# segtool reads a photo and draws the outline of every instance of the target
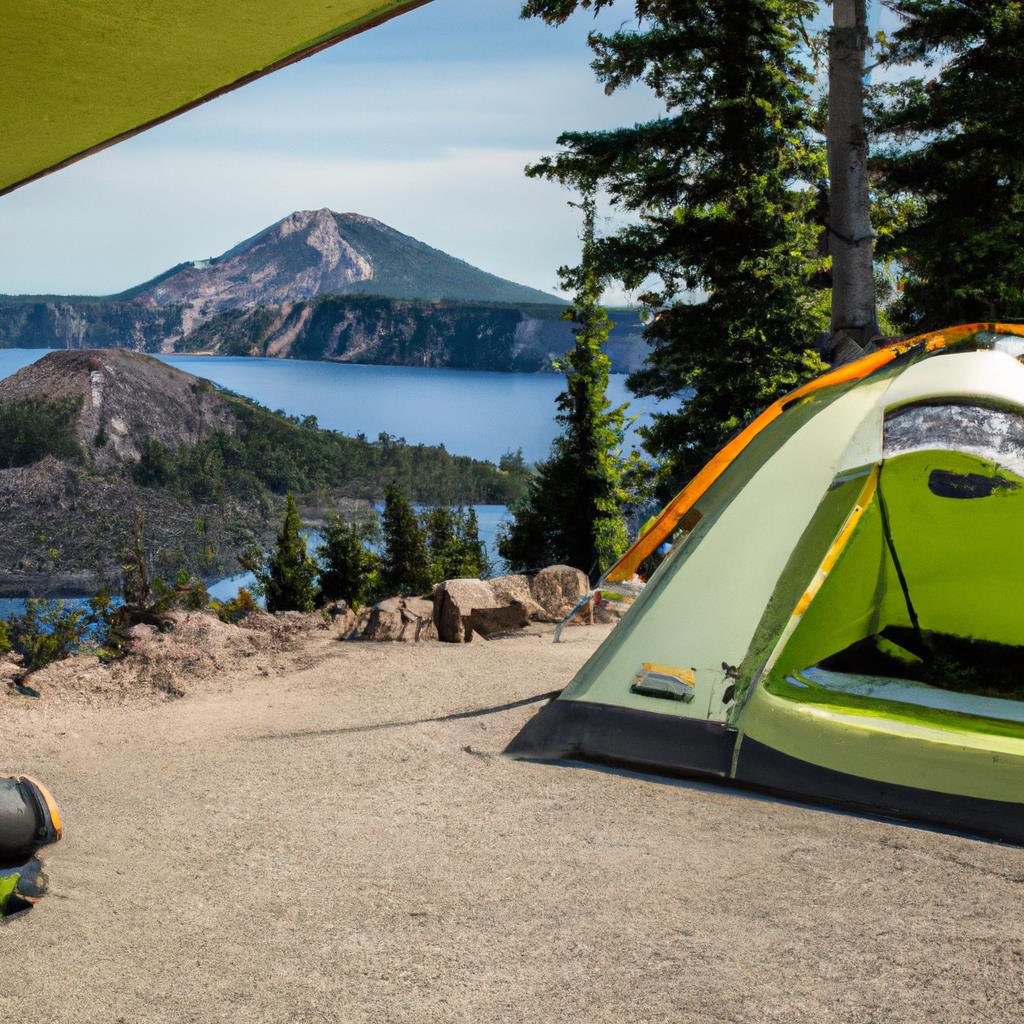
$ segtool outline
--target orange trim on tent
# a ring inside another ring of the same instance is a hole
[[[803,615],[820,590],[835,565],[876,492],[880,473],[879,465],[874,465],[853,509],[848,516],[822,561],[811,582],[799,600],[790,618],[799,619]]]
[[[607,582],[622,582],[630,579],[641,565],[672,533],[682,518],[719,478],[729,466],[760,432],[781,415],[786,406],[825,388],[865,378],[914,348],[924,346],[926,352],[941,349],[983,331],[1024,337],[1024,325],[993,323],[976,323],[948,328],[904,339],[818,377],[771,404],[714,456],[662,511],[658,518],[608,572],[604,578]]]

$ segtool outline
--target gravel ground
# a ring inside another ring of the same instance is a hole
[[[36,772],[54,791],[66,817],[66,837],[46,858],[53,892],[33,911],[0,930],[0,1019],[14,1024],[184,1022],[644,1022],[1018,1022],[1024,1017],[1024,850],[819,810],[714,787],[584,767],[517,764],[499,754],[534,708],[451,722],[368,728],[513,700],[564,685],[606,632],[594,627],[571,630],[562,646],[540,636],[455,646],[346,644],[317,637],[280,672],[232,676],[182,699],[107,704],[5,703],[6,770]]]

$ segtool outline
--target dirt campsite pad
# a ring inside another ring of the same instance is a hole
[[[342,644],[324,632],[272,667],[225,674],[177,699],[5,701],[5,770],[37,773],[53,789],[66,818],[66,837],[46,858],[52,892],[35,910],[0,929],[0,1019],[18,1024],[184,1022],[627,1022],[1019,1021],[1024,1014],[1024,849],[823,811],[719,788],[596,769],[511,762],[499,753],[535,709],[526,706],[482,717],[384,727],[524,698],[565,684],[607,631],[596,627],[571,630],[557,647],[545,636],[463,644]]]

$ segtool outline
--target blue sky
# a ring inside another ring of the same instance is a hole
[[[648,119],[661,111],[646,89],[632,89],[606,97],[590,71],[586,35],[596,24],[591,14],[580,14],[558,29],[517,17],[521,0],[438,0],[0,199],[0,292],[107,294],[136,284],[181,261],[215,256],[294,210],[324,207],[367,214],[494,273],[552,292],[557,287],[556,267],[576,259],[578,222],[561,187],[523,177],[523,165],[552,150],[556,136],[567,128],[598,129]],[[631,1],[603,12],[596,26],[610,30],[630,20]]]
[[[438,0],[0,199],[0,293],[111,293],[138,283],[181,261],[216,255],[294,210],[325,207],[368,214],[485,269],[549,291],[556,285],[556,267],[577,257],[577,221],[558,185],[524,179],[524,164],[551,150],[561,129],[608,127],[654,116],[658,106],[643,89],[606,98],[590,72],[585,38],[594,18],[580,15],[559,30],[517,17],[521,0]],[[602,15],[598,24],[614,28],[628,17],[632,4]]]

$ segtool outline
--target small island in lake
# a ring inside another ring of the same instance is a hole
[[[0,382],[0,595],[86,594],[119,577],[123,552],[141,511],[154,571],[172,573],[182,569],[207,578],[236,570],[238,553],[250,542],[267,543],[276,527],[285,494],[294,492],[306,522],[319,522],[334,512],[353,516],[395,482],[419,503],[507,503],[518,497],[523,481],[489,462],[453,455],[440,446],[410,445],[385,435],[374,441],[320,429],[312,417],[301,420],[270,411],[245,398],[218,389],[151,356],[118,349],[55,351]]]

